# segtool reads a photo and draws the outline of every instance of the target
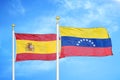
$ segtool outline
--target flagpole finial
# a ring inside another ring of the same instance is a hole
[[[14,30],[15,24],[13,24],[11,25],[13,30]]]
[[[60,20],[60,16],[56,16],[56,20]]]
[[[15,27],[15,24],[12,24],[12,27]]]

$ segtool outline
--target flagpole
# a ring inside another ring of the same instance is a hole
[[[12,24],[12,80],[15,80],[15,58],[14,47],[15,49],[14,44],[14,37],[15,39],[14,34],[14,30],[15,24]]]
[[[56,18],[56,25],[57,29],[56,27],[57,31],[57,36],[56,39],[57,37],[56,45],[57,43],[56,50],[57,50],[56,57],[56,80],[59,80],[59,21],[60,17],[58,15]]]

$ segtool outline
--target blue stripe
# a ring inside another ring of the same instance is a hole
[[[110,38],[104,39],[98,39],[84,38],[71,37],[67,36],[62,36],[61,39],[61,45],[64,46],[77,46],[90,47],[111,47],[112,46],[111,41],[111,39]]]

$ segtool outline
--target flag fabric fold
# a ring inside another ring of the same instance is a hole
[[[106,29],[101,27],[97,28],[80,28],[66,27],[62,27],[61,25],[60,29],[61,41],[61,55],[64,55],[64,57],[69,56],[107,56],[112,55],[112,47],[111,40]]]

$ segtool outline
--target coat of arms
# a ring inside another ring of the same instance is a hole
[[[34,51],[34,45],[33,47],[32,43],[27,43],[26,50],[29,51]]]

